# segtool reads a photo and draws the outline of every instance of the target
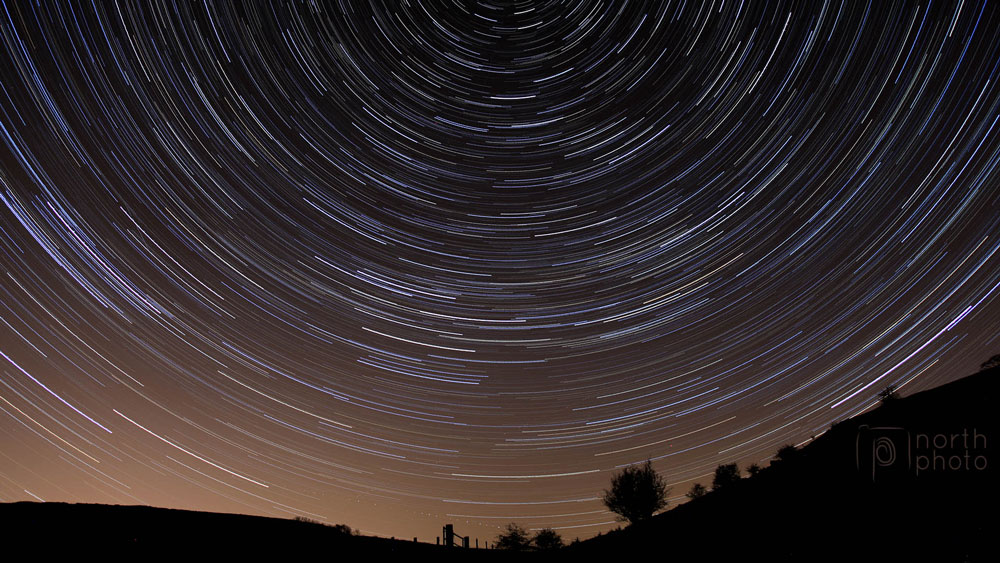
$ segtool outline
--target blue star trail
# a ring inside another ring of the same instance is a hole
[[[433,538],[447,521],[472,537],[491,538],[506,521],[587,537],[617,525],[598,498],[616,469],[649,458],[675,491],[673,502],[722,462],[765,463],[783,443],[802,444],[842,419],[872,407],[889,384],[908,395],[970,373],[1000,345],[1000,9],[988,2],[524,2],[4,3],[0,20],[0,499],[135,504],[320,519],[387,536]]]

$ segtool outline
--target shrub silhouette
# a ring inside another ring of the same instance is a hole
[[[536,549],[544,551],[562,548],[564,543],[560,535],[551,528],[545,528],[537,532],[532,540],[533,545]]]
[[[647,460],[644,464],[628,466],[612,477],[612,485],[610,490],[605,490],[602,500],[609,510],[619,515],[619,520],[627,521],[631,524],[650,518],[653,514],[667,505],[666,497],[668,490],[661,476],[653,469],[651,462]]]
[[[889,403],[898,399],[899,399],[899,395],[897,389],[895,385],[889,385],[883,390],[879,392],[879,398],[881,403],[884,404]]]
[[[304,523],[316,525],[326,525],[320,521],[302,516],[295,516],[293,521]]]
[[[337,532],[346,535],[359,535],[357,531],[354,530],[349,526],[345,524],[337,524],[331,527]]]
[[[786,444],[777,451],[775,455],[775,461],[780,462],[786,462],[798,457],[799,451],[793,444]]]
[[[980,367],[981,371],[986,370],[1000,366],[1000,354],[998,354],[993,356],[988,360],[986,362],[982,363]]]
[[[721,489],[734,483],[740,481],[740,471],[736,463],[732,463],[728,464],[720,464],[716,469],[712,484],[713,490]]]
[[[509,523],[502,532],[497,536],[496,547],[500,549],[515,551],[524,551],[530,548],[531,540],[527,530],[515,523]]]
[[[706,487],[699,483],[695,483],[686,495],[690,499],[694,499],[699,498],[703,496],[708,492]]]
[[[756,463],[752,463],[746,468],[748,475],[752,477],[757,475],[762,469],[762,467]]]

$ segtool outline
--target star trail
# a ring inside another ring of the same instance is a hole
[[[992,2],[956,2],[419,2],[155,3],[9,2],[0,18],[0,499],[135,504],[320,519],[387,536],[433,538],[448,521],[471,537],[490,538],[508,521],[584,538],[618,525],[598,499],[615,469],[649,458],[673,488],[672,505],[723,462],[765,463],[783,443],[800,443],[878,402],[877,393],[892,383],[905,395],[969,374],[1000,345],[1000,11]]]

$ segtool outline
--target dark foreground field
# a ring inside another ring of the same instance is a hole
[[[836,425],[804,447],[792,459],[773,464],[755,476],[665,512],[645,523],[575,544],[553,553],[514,554],[489,550],[471,550],[345,534],[330,526],[264,517],[173,510],[147,507],[24,502],[0,504],[0,526],[8,549],[21,544],[40,556],[45,552],[74,550],[112,558],[161,556],[208,558],[267,557],[347,560],[375,556],[404,561],[414,558],[438,560],[506,560],[517,558],[575,560],[626,558],[674,561],[748,560],[995,561],[998,555],[995,482],[990,447],[994,445],[998,367],[932,390],[891,401],[875,410]]]
[[[487,561],[505,557],[506,553],[482,549],[470,550],[344,533],[332,526],[286,519],[168,509],[143,506],[19,502],[0,504],[0,521],[7,546],[22,545],[39,555],[49,551],[69,550],[117,559],[121,557],[194,557],[198,560],[217,556],[226,561],[244,557],[255,561],[263,557],[283,561],[312,559],[351,561],[368,556],[388,557],[400,561],[429,557],[433,560],[465,560],[473,550],[479,560]]]

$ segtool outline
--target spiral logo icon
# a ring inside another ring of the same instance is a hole
[[[889,479],[901,479],[910,467],[911,453],[909,432],[905,429],[900,427],[870,427],[862,424],[858,429],[855,454],[858,470],[864,473],[870,473],[873,481],[884,478]]]
[[[873,461],[879,466],[884,467],[892,465],[896,459],[896,450],[895,445],[891,439],[884,436],[879,436],[873,442]]]

